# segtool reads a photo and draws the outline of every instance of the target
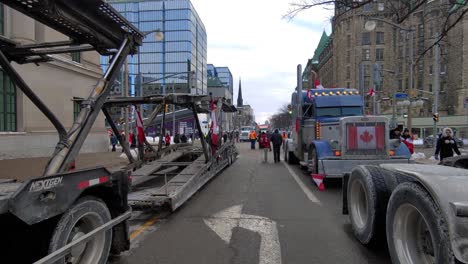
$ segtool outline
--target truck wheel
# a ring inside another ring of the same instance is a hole
[[[387,240],[392,263],[456,263],[451,247],[447,224],[440,210],[431,197],[422,187],[415,183],[407,182],[399,185],[392,194],[388,205],[386,226]]]
[[[311,159],[311,163],[309,164],[309,168],[311,168],[311,171],[309,171],[313,174],[317,174],[318,172],[318,158],[317,151],[314,145],[311,145],[309,151],[309,156],[308,154],[310,161]]]
[[[385,199],[387,189],[382,175],[378,167],[370,166],[357,166],[352,172],[349,179],[347,188],[348,202],[348,208],[353,231],[357,239],[364,245],[377,245],[383,238],[385,234],[385,215],[388,198]]]
[[[76,239],[110,221],[111,217],[109,210],[103,201],[97,198],[88,196],[80,199],[69,209],[61,217],[53,233],[51,241],[49,245],[49,254],[57,250]],[[54,263],[57,264],[74,263],[93,263],[102,264],[107,263],[111,245],[112,237],[112,230],[110,229],[95,236],[89,241],[74,248],[69,255]]]

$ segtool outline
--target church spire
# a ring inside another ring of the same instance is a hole
[[[241,79],[239,79],[239,87],[238,94],[237,105],[238,107],[242,107],[243,105],[242,91],[241,88]]]

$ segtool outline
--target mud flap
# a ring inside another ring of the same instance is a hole
[[[345,173],[342,179],[342,213],[343,215],[347,215],[349,214],[348,210],[347,197],[348,182],[350,174],[349,173]]]

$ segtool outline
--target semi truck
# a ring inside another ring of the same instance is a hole
[[[302,80],[299,80],[297,90],[292,94],[291,101],[292,118],[291,131],[291,137],[285,141],[284,152],[285,160],[291,164],[299,163],[301,167],[308,170],[314,179],[321,181],[326,178],[341,178],[345,173],[349,173],[356,166],[362,164],[405,163],[411,163],[409,150],[397,140],[392,142],[389,138],[389,122],[387,118],[379,116],[363,116],[363,97],[357,89],[341,88],[333,88],[313,89],[308,91],[302,90]]]

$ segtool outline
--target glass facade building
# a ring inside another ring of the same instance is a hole
[[[162,40],[156,39],[155,33],[148,34],[139,50],[138,54],[128,58],[130,95],[134,96],[156,94],[168,92],[199,94],[207,94],[207,36],[205,28],[190,0],[156,0],[152,1],[124,0],[107,1],[126,18],[143,32],[159,30],[165,35]],[[101,57],[101,64],[104,70],[108,67],[110,57]],[[121,93],[119,86],[119,79],[113,94]],[[188,75],[190,71],[194,72],[194,76]]]
[[[228,89],[231,94],[233,94],[233,78],[231,73],[228,67],[216,67],[217,77],[220,79],[224,86]]]

